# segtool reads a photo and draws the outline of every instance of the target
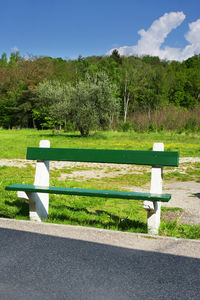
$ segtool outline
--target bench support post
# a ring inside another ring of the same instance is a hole
[[[29,214],[30,220],[35,221],[41,221],[41,219],[45,219],[48,217],[49,203],[49,194],[47,193],[38,193],[26,192],[28,193],[22,192],[18,192],[18,197],[21,198],[28,199],[29,201]],[[34,185],[49,187],[49,161],[37,161]],[[41,140],[40,143],[40,147],[47,148],[51,147],[50,146],[50,142],[47,140]]]
[[[159,230],[160,223],[161,209],[161,202],[144,201],[143,207],[147,210],[147,221],[148,233],[153,235],[157,235]],[[163,168],[159,166],[154,166],[156,167],[152,167],[151,178],[151,184],[150,193],[162,194],[162,186]],[[153,148],[154,151],[164,151],[164,144],[162,143],[154,143]]]

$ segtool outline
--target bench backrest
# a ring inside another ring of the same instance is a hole
[[[45,160],[62,161],[85,162],[107,163],[126,164],[146,165],[155,166],[178,166],[179,160],[179,153],[170,151],[147,151],[125,150],[115,150],[93,149],[82,149],[60,148],[45,148],[27,147],[27,153],[26,158],[30,160]]]

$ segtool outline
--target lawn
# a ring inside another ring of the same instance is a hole
[[[84,148],[115,149],[152,150],[153,142],[163,142],[165,146],[165,150],[172,151],[179,151],[181,157],[200,157],[200,135],[194,134],[177,134],[172,132],[148,133],[124,132],[111,131],[103,132],[94,132],[88,137],[80,137],[79,133],[68,133],[62,132],[58,134],[52,134],[52,131],[48,130],[41,130],[41,131],[29,129],[19,130],[6,130],[0,129],[0,158],[25,158],[26,150],[28,146],[38,146],[40,140],[46,139],[50,140],[51,147],[68,148]]]
[[[52,147],[88,148],[131,149],[151,150],[154,142],[164,142],[166,150],[179,151],[179,149],[182,156],[200,156],[200,144],[198,136],[190,135],[187,136],[170,133],[160,133],[140,134],[132,132],[125,133],[115,132],[107,132],[93,133],[89,138],[82,138],[77,135],[68,134],[64,132],[58,135],[52,135],[51,131],[21,130],[0,130],[0,154],[1,158],[25,158],[25,155],[27,146],[38,146],[40,139],[49,139]],[[147,217],[141,201],[84,197],[55,195],[50,195],[50,208],[48,222],[98,227],[107,229],[146,233],[147,231]],[[150,170],[145,171],[141,169],[139,173],[132,176],[131,171],[127,174],[115,175],[98,178],[86,178],[84,181],[66,176],[82,168],[75,166],[72,168],[67,168],[60,170],[53,170],[51,173],[51,185],[60,186],[101,189],[125,190],[132,186],[142,186],[150,181]],[[3,166],[0,169],[0,217],[23,219],[28,220],[28,203],[23,200],[16,199],[16,192],[8,192],[4,190],[5,186],[14,183],[18,183],[33,184],[34,172],[34,168],[30,166],[22,168]],[[160,229],[160,234],[163,235],[200,239],[200,226],[184,225],[174,222],[168,222],[163,217]],[[198,174],[199,164],[193,164],[185,173],[185,180],[190,180]],[[182,180],[178,172],[173,172],[165,174],[165,180]],[[106,173],[113,172],[112,168],[108,168]],[[87,165],[81,169],[87,170]],[[100,165],[96,169],[101,169]]]

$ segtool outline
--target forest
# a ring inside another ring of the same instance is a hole
[[[0,127],[7,129],[33,128],[42,129],[63,129],[67,131],[79,130],[82,136],[87,136],[91,130],[100,130],[109,129],[125,131],[131,130],[140,131],[174,130],[180,133],[187,130],[194,131],[200,131],[200,55],[196,55],[182,62],[161,60],[157,57],[145,56],[141,57],[131,56],[127,57],[121,56],[115,49],[111,56],[103,56],[79,57],[73,60],[68,59],[45,57],[22,57],[19,52],[12,52],[9,58],[6,53],[2,54],[0,60]]]

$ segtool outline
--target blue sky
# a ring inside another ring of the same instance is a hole
[[[4,52],[8,54],[15,49],[19,49],[20,53],[25,56],[30,55],[58,57],[74,59],[79,56],[104,55],[114,48],[118,48],[121,54],[144,54],[157,55],[162,58],[182,60],[195,53],[200,53],[200,0],[127,0],[121,1],[115,0],[75,0],[71,1],[65,0],[14,0],[4,1],[0,0],[1,9],[0,16],[0,26],[1,30],[0,39],[0,55]],[[192,46],[186,49],[188,45]]]

